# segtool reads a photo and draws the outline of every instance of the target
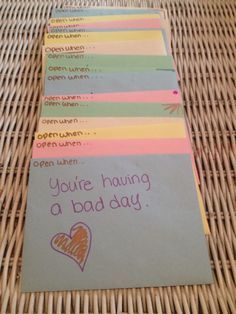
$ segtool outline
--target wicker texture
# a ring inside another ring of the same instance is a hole
[[[86,1],[82,2],[70,1],[26,1],[0,1],[0,123],[1,130],[0,147],[0,167],[1,171],[0,186],[1,208],[0,239],[0,265],[1,313],[151,313],[236,313],[236,268],[235,259],[236,255],[235,184],[235,160],[236,86],[235,82],[236,76],[236,0],[213,1],[209,0],[118,1]],[[210,286],[196,286],[138,289],[129,289],[94,291],[22,294],[20,290],[21,258],[25,210],[27,195],[27,182],[33,135],[37,125],[40,109],[41,81],[41,45],[46,23],[52,7],[71,4],[162,7],[167,9],[171,23],[173,53],[177,66],[184,103],[192,137],[195,156],[200,177],[201,189],[206,208],[211,234],[208,238],[209,249],[215,284]]]

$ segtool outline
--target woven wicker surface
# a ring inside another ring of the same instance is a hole
[[[10,1],[0,2],[0,119],[1,135],[0,144],[1,172],[0,187],[1,205],[0,244],[0,265],[1,313],[138,313],[236,313],[236,270],[235,259],[236,255],[235,184],[235,158],[236,88],[235,84],[236,74],[236,17],[236,0],[208,1],[180,0],[146,1],[90,1],[80,2],[40,1]],[[214,285],[139,289],[127,289],[99,291],[21,294],[20,289],[21,265],[21,257],[27,190],[28,171],[33,137],[40,111],[41,78],[41,46],[46,23],[53,6],[61,6],[65,4],[151,6],[167,8],[171,23],[173,52],[177,67],[188,121],[191,129],[194,151],[201,182],[201,188],[211,231],[208,241],[212,269],[214,274]]]

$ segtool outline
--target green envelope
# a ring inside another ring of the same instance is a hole
[[[95,70],[99,72],[126,72],[136,70],[140,71],[155,70],[168,70],[175,71],[173,59],[171,56],[156,56],[124,55],[92,55],[94,54],[83,55],[77,54],[47,54],[46,59],[46,75],[55,74],[60,72],[60,75],[71,73],[79,72],[88,73]]]

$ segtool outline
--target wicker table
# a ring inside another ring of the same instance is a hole
[[[121,1],[42,1],[21,1],[0,1],[0,111],[1,138],[0,142],[1,174],[0,185],[1,207],[0,242],[0,261],[1,313],[164,313],[236,313],[236,293],[235,238],[236,234],[235,205],[235,158],[236,88],[235,84],[236,74],[236,4],[235,0],[209,1],[205,0]],[[22,294],[20,291],[21,257],[27,190],[28,173],[33,137],[40,111],[41,79],[41,45],[46,23],[52,8],[65,4],[151,6],[167,8],[171,23],[173,52],[180,78],[180,83],[187,117],[191,130],[193,146],[201,183],[201,189],[207,212],[207,216],[211,231],[208,241],[212,269],[214,274],[214,285],[139,289],[127,289],[96,291]]]

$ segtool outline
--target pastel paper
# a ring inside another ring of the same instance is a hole
[[[148,125],[132,126],[115,128],[97,129],[81,129],[76,131],[72,130],[69,132],[49,132],[41,133],[39,132],[35,134],[36,140],[57,140],[63,138],[72,141],[75,139],[85,140],[86,139],[117,139],[125,139],[160,138],[177,138],[186,137],[184,121],[181,121],[176,123],[172,122],[170,127],[170,124],[162,123],[158,125]],[[204,227],[206,234],[209,234],[209,228],[206,219],[204,207],[199,189],[196,182],[196,185],[198,192],[199,204],[201,211]]]
[[[128,31],[129,30],[149,30],[162,29],[162,33],[165,40],[165,46],[168,47],[168,51],[171,51],[171,45],[170,36],[171,38],[170,26],[166,20],[156,18],[154,19],[129,20],[119,21],[111,21],[107,22],[103,21],[83,25],[79,24],[63,24],[59,26],[55,27],[49,26],[48,28],[51,33],[75,32],[88,31],[93,32],[100,31],[104,31],[108,32],[113,30],[115,31],[124,30]]]
[[[88,129],[82,129],[60,132],[46,132],[42,133],[38,132],[34,135],[36,140],[45,140],[52,141],[56,140],[65,139],[72,141],[76,139],[84,140],[87,139],[91,140],[92,139],[113,139],[140,139],[144,138],[148,139],[155,138],[184,138],[186,137],[184,121],[174,123],[174,122],[168,124],[164,123],[153,125],[146,125],[122,127],[117,128],[113,127],[112,128]],[[207,222],[203,203],[199,189],[196,181],[196,185],[199,202],[205,233],[209,235],[209,228]]]
[[[113,15],[93,16],[87,16],[73,17],[53,18],[49,19],[49,25],[55,27],[57,27],[63,25],[72,25],[76,24],[81,25],[89,24],[99,22],[119,21],[130,20],[139,20],[141,15],[142,19],[147,19],[160,18],[160,16],[157,12],[157,14],[141,14],[143,15],[138,14],[128,15],[130,16],[124,15]]]
[[[155,40],[163,45],[165,44],[164,41],[163,33],[161,30],[143,31],[129,31],[105,32],[73,33],[65,33],[57,34],[53,33],[45,34],[45,45],[70,44],[81,44],[106,41],[110,42],[121,41],[128,41],[147,40],[151,40],[149,39]]]
[[[165,90],[178,90],[178,84],[175,72],[171,71],[158,70],[156,71],[129,72],[117,73],[94,73],[75,75],[62,75],[58,74],[50,75],[46,72],[45,83],[45,96],[56,95],[90,94],[113,93],[119,93],[144,91]]]
[[[105,140],[101,139],[97,140],[75,140],[71,141],[61,140],[46,141],[40,140],[36,140],[33,145],[33,158],[49,158],[59,156],[61,157],[66,156],[81,156],[102,155],[136,154],[144,153],[142,154],[165,154],[176,153],[174,154],[190,153],[191,155],[193,167],[197,180],[198,179],[196,167],[193,154],[191,148],[190,140],[189,140],[188,136],[182,139],[176,138],[178,139],[161,139],[127,139],[122,141],[118,139],[114,140]]]
[[[43,101],[42,108],[41,117],[56,117],[54,116],[62,117],[183,117],[183,108],[181,104],[150,103],[121,103],[113,102],[91,102],[69,101]]]
[[[26,292],[31,291],[44,291],[90,289],[97,289],[143,287],[173,285],[202,284],[213,282],[206,243],[203,233],[196,190],[189,157],[185,155],[153,155],[141,156],[125,156],[90,158],[37,159],[32,161],[30,174],[23,259],[22,290]],[[75,260],[55,250],[51,244],[56,234],[69,234],[71,229],[80,222],[90,230],[90,244],[86,260],[83,258],[82,269]],[[78,190],[74,192],[61,193],[58,197],[49,184],[51,179],[51,186],[58,180],[63,183],[74,181],[76,176],[80,179],[90,180],[94,190],[86,192]],[[140,178],[145,173],[150,185],[139,183],[116,187],[110,187],[107,180],[105,187],[102,179],[102,175],[106,178],[131,176],[134,174]],[[103,201],[104,207],[101,211],[77,212],[73,210],[79,201],[84,203],[89,200],[95,205],[100,196]],[[115,207],[110,203],[115,194],[118,200],[125,196],[134,198],[138,193],[140,202],[125,208]],[[61,214],[53,215],[51,209],[53,203],[59,203],[61,207]],[[48,167],[38,167],[47,163]]]
[[[202,197],[199,187],[199,186],[196,179],[195,180],[195,184],[198,197],[199,206],[202,219],[204,231],[205,234],[208,235],[210,234],[210,231],[206,215],[206,212]]]
[[[118,93],[112,92],[114,93],[85,94],[81,94],[59,95],[55,93],[54,95],[48,95],[43,97],[43,100],[75,100],[91,102],[91,101],[98,102],[130,102],[141,103],[139,102],[155,103],[160,102],[158,103],[173,104],[178,104],[182,102],[181,96],[178,90],[153,90],[155,91],[148,90],[150,91],[126,92]]]
[[[82,28],[87,30],[88,29],[98,29],[96,30],[103,29],[124,29],[122,28],[127,29],[131,28],[138,29],[154,28],[152,29],[166,27],[167,23],[163,20],[157,18],[147,19],[142,19],[140,16],[140,19],[133,20],[109,21],[103,21],[90,23],[82,25],[80,23],[76,24],[76,23],[67,24],[63,23],[61,25],[55,26],[57,27],[53,26],[50,27],[50,31],[54,31],[52,30],[56,28],[61,28],[62,30],[65,28]]]
[[[104,154],[110,155],[119,154],[122,152],[126,154],[139,154],[142,152],[158,154],[159,153],[163,154],[164,153],[168,154],[171,153],[190,153],[192,157],[193,168],[196,176],[196,179],[199,180],[193,154],[191,149],[191,145],[188,135],[182,139],[177,138],[177,139],[172,138],[162,139],[164,138],[157,139],[154,135],[154,139],[145,138],[143,139],[128,139],[124,140],[122,146],[122,140],[118,139],[114,141],[112,139],[106,141],[102,139],[97,140],[97,143],[93,140],[86,141],[84,140],[79,141],[79,140],[68,141],[64,140],[56,140],[45,142],[46,141],[37,140],[34,142],[33,149],[33,158],[47,158],[51,157],[60,156],[59,153],[66,154],[66,156],[78,156],[81,152],[87,156],[87,154]],[[55,155],[47,155],[47,153],[52,154],[57,154]],[[154,147],[149,147],[151,143]],[[114,150],[112,146],[116,146]],[[66,151],[63,150],[66,146]],[[50,152],[52,148],[53,152]],[[149,142],[152,140],[154,142]]]
[[[81,129],[69,131],[59,132],[46,132],[42,133],[38,132],[34,135],[36,140],[56,140],[67,139],[71,140],[78,139],[84,140],[89,139],[135,139],[168,138],[186,138],[186,132],[185,128],[184,121],[181,122],[176,122],[164,123],[149,125],[132,126],[122,127],[114,128],[116,127],[109,128],[87,129]]]
[[[100,8],[75,8],[53,9],[53,18],[49,20],[49,34],[45,35],[42,59],[42,73],[43,91],[41,117],[33,146],[26,217],[26,232],[24,242],[22,288],[23,292],[92,289],[127,288],[212,283],[212,278],[208,254],[202,228],[206,235],[210,233],[201,194],[198,185],[199,181],[188,132],[185,123],[181,99],[174,62],[171,57],[170,28],[165,10],[130,8]],[[115,177],[114,186],[110,178],[104,181],[103,177]],[[144,175],[147,180],[136,179]],[[133,258],[137,262],[129,264]],[[86,189],[87,183],[92,188]]]
[[[88,8],[79,8],[73,7],[64,8],[62,9],[56,8],[52,10],[52,18],[76,17],[79,16],[94,16],[115,15],[127,15],[129,16],[133,14],[141,14],[139,15],[148,14],[162,14],[164,10],[162,9],[154,9],[146,8],[148,9],[140,8],[121,8],[119,9],[114,7],[109,9],[107,7],[103,8],[99,7],[99,8],[94,7]]]
[[[127,55],[99,55],[93,54],[85,55],[81,55],[77,53],[72,54],[46,54],[47,61],[46,68],[46,73],[50,74],[59,72],[60,76],[62,74],[75,73],[80,72],[84,73],[84,67],[91,71],[95,69],[100,72],[127,72],[136,70],[140,71],[143,70],[161,70],[174,71],[174,64],[172,56],[163,56],[133,55],[135,56]]]
[[[61,25],[56,27],[48,26],[49,33],[58,33],[89,32],[104,31],[102,32],[119,31],[126,31],[131,30],[135,31],[140,30],[158,30],[158,29],[162,30],[163,35],[165,40],[166,48],[168,45],[168,51],[171,51],[171,43],[170,39],[171,37],[171,33],[169,25],[165,20],[161,19],[155,19],[151,20],[147,19],[141,20],[134,20],[120,21],[102,22],[104,21],[94,23],[81,25],[79,24],[73,24]]]
[[[46,53],[75,53],[75,52],[83,54],[107,54],[114,55],[112,54],[125,55],[167,55],[165,44],[164,42],[160,42],[150,39],[152,40],[123,41],[125,40],[116,41],[111,44],[108,42],[104,42],[94,41],[93,43],[63,44],[59,44],[55,45],[55,44],[47,46],[43,46],[43,58]]]
[[[162,56],[167,55],[167,51],[164,42],[162,44],[158,42],[151,40],[141,40],[137,41],[121,41],[113,42],[112,45],[108,42],[93,42],[92,44],[62,45],[43,46],[42,55],[42,68],[43,78],[44,80],[45,68],[45,58],[46,53],[69,53],[92,54],[97,54],[101,55],[106,54],[115,55],[119,54],[120,55],[143,55]]]
[[[120,139],[132,139],[171,138],[186,138],[186,133],[184,120],[180,121],[181,122],[162,123],[154,125],[147,125],[133,126],[114,128],[116,127],[111,128],[89,129],[83,129],[60,132],[54,132],[36,133],[35,136],[36,140],[45,140],[52,141],[56,140],[65,139],[72,141],[76,139],[84,140],[89,139],[89,140],[96,139],[113,139],[111,140]],[[201,202],[201,206],[203,206],[202,201]]]
[[[187,139],[141,139],[143,140],[135,139],[130,140],[75,140],[71,141],[61,140],[48,141],[36,140],[33,145],[33,158],[47,158],[85,156],[106,156],[125,155],[156,154],[191,154],[191,148],[186,140]]]
[[[61,117],[56,116],[50,117],[44,117],[40,116],[38,127],[38,132],[48,132],[69,131],[84,128],[102,128],[119,127],[137,125],[157,124],[164,123],[177,122],[181,122],[183,118],[174,118],[144,117],[123,117],[118,119],[111,117],[82,117],[84,118],[79,117],[75,118],[76,117],[65,117],[67,116]]]

